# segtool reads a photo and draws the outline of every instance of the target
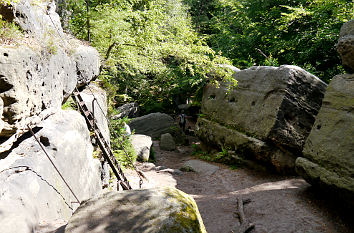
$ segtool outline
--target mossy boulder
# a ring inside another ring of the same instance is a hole
[[[187,194],[174,188],[166,187],[161,188],[145,189],[116,192],[108,192],[98,197],[84,201],[71,218],[65,230],[65,233],[75,233],[92,232],[90,233],[137,232],[142,233],[147,232],[151,233],[156,232],[179,232],[202,233],[206,232],[203,222],[194,199]]]

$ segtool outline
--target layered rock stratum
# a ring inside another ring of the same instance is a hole
[[[234,77],[238,82],[238,86],[229,92],[227,84],[222,84],[218,87],[209,84],[204,91],[202,105],[202,114],[198,121],[198,135],[206,144],[234,150],[239,154],[273,164],[279,171],[293,169],[296,157],[301,153],[304,143],[311,129],[322,103],[322,99],[327,85],[318,78],[299,67],[286,65],[278,67],[253,67],[235,73]]]

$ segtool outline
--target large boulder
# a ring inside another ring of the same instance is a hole
[[[35,232],[36,226],[41,222],[49,222],[58,219],[69,219],[73,212],[78,206],[76,199],[65,184],[35,139],[27,132],[10,151],[0,154],[0,194],[0,232],[4,233],[11,232]],[[89,133],[84,119],[77,111],[60,111],[50,116],[39,125],[33,129],[36,136],[43,146],[53,162],[78,199],[82,201],[93,196],[101,191],[100,174],[100,164],[98,160],[93,159]]]
[[[130,128],[135,130],[135,133],[140,134],[142,134],[150,136],[153,138],[159,138],[162,134],[167,133],[171,133],[171,134],[176,131],[176,125],[173,118],[167,114],[161,113],[157,112],[159,113],[153,113],[140,117],[133,119],[129,124]]]
[[[198,136],[209,144],[215,144],[220,147],[227,146],[247,156],[265,156],[260,160],[271,161],[275,167],[277,163],[282,163],[287,166],[292,162],[292,168],[297,154],[301,152],[305,141],[310,131],[322,102],[326,86],[321,80],[299,67],[286,65],[278,67],[253,67],[237,72],[233,75],[238,82],[238,87],[228,93],[228,86],[222,83],[219,88],[209,84],[204,90],[202,105],[202,116],[198,121]],[[205,128],[213,125],[218,125],[237,132],[233,134],[243,137],[242,143],[231,139],[228,132],[223,133],[218,130],[219,135],[214,134],[212,129]],[[254,145],[258,148],[262,148],[269,152],[269,148],[276,151],[280,150],[286,159],[283,159],[281,155],[270,157],[273,153],[267,153],[260,155],[258,149],[254,150]]]
[[[118,192],[110,192],[106,193],[101,196],[85,201],[77,210],[69,222],[65,229],[65,233],[84,233],[88,232],[95,233],[112,233],[119,232],[123,233],[134,232],[144,233],[165,232],[179,232],[202,233],[206,232],[204,225],[196,204],[192,197],[176,189],[165,187],[161,188],[134,190]]]
[[[81,44],[76,48],[72,56],[72,58],[75,62],[76,66],[76,72],[78,79],[78,86],[80,86],[88,84],[93,78],[98,76],[100,68],[99,55],[98,51],[95,48],[87,46]]]
[[[160,144],[160,149],[167,151],[172,151],[176,149],[176,145],[174,140],[171,134],[169,133],[165,133],[167,134],[163,134],[161,135]]]
[[[150,136],[138,134],[135,134],[130,136],[131,143],[137,156],[138,160],[145,162],[149,160],[151,145],[152,147],[152,140]]]
[[[14,20],[21,28],[21,29],[30,34],[39,40],[46,40],[48,37],[48,33],[52,31],[56,33],[58,37],[65,37],[62,29],[60,20],[59,16],[56,12],[56,6],[54,1],[48,0],[39,1],[33,0],[28,0],[24,1],[12,1],[12,7],[8,7],[13,10]]]
[[[343,25],[340,31],[340,37],[337,46],[337,50],[341,57],[343,65],[347,72],[352,73],[354,72],[354,20],[351,20]]]
[[[118,107],[117,110],[119,113],[113,117],[114,119],[128,117],[128,118],[132,118],[137,117],[137,116],[139,112],[139,105],[137,103],[133,102],[132,103],[128,103]]]
[[[334,77],[328,87],[326,93],[321,110],[320,110],[310,134],[306,141],[303,152],[303,157],[297,159],[296,164],[297,172],[303,176],[307,181],[316,186],[324,188],[328,191],[333,191],[339,196],[350,202],[354,207],[354,139],[353,141],[354,131],[354,75],[345,74],[347,75],[339,75]]]
[[[84,45],[79,41],[64,34],[60,25],[59,17],[55,12],[55,5],[53,1],[29,1],[17,1],[10,7],[1,8],[6,11],[7,17],[16,22],[26,34],[22,39],[24,40],[19,40],[17,46],[0,46],[0,97],[4,103],[2,115],[0,117],[4,123],[4,127],[0,133],[0,137],[8,138],[14,134],[18,130],[24,127],[26,119],[32,116],[37,115],[44,110],[51,108],[59,110],[64,100],[68,98],[76,86],[80,86],[97,76],[99,71],[99,58],[98,53],[95,49]]]

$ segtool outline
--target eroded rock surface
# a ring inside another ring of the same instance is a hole
[[[220,147],[227,146],[239,153],[266,161],[270,161],[278,170],[282,167],[294,167],[294,163],[297,153],[301,153],[305,141],[311,129],[321,105],[326,86],[321,80],[302,69],[295,66],[280,66],[279,68],[273,67],[253,67],[237,72],[234,76],[239,86],[228,94],[226,85],[221,85],[220,88],[210,85],[205,88],[202,105],[203,117],[198,120],[198,136],[208,144],[213,144]],[[220,127],[224,127],[229,130],[220,131]],[[274,157],[274,151],[280,152]],[[227,131],[236,132],[231,134]]]
[[[53,1],[41,1],[27,0],[11,4],[14,6],[5,8],[7,17],[16,22],[25,33],[21,41],[18,41],[18,46],[4,45],[0,46],[0,97],[3,102],[3,112],[0,117],[4,124],[3,128],[0,132],[0,137],[7,138],[11,136],[19,129],[24,128],[24,121],[28,118],[37,115],[44,110],[50,108],[59,110],[63,102],[71,93],[75,87],[85,84],[98,75],[99,71],[99,59],[98,52],[94,49],[63,33],[58,15],[55,12],[55,5]]]
[[[65,233],[84,233],[88,232],[95,233],[111,233],[120,232],[124,233],[133,232],[147,233],[158,232],[185,232],[202,233],[206,232],[202,219],[199,213],[198,208],[193,198],[183,192],[173,188],[163,187],[165,188],[158,188],[137,190],[133,190],[118,192],[108,192],[99,197],[93,198],[83,203],[74,214],[65,229]]]
[[[0,170],[5,171],[0,174],[0,219],[0,232],[4,233],[11,232],[34,232],[39,222],[44,221],[53,221],[57,219],[69,219],[72,213],[78,206],[74,197],[34,138],[27,134],[22,137],[23,141],[14,147],[10,152],[0,154]],[[92,148],[90,141],[89,132],[84,119],[78,112],[72,111],[61,111],[49,117],[34,129],[37,137],[64,178],[80,201],[87,199],[101,191],[100,175],[100,163],[92,157]]]
[[[297,158],[296,163],[297,171],[309,182],[317,186],[324,187],[336,192],[337,196],[343,196],[354,205],[354,142],[353,138],[354,134],[354,75],[347,74],[345,75],[339,75],[333,78],[327,89],[323,104],[315,123],[304,147],[303,154],[304,158]]]

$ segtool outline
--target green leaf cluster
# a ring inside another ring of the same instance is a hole
[[[354,18],[353,7],[353,0],[207,0],[203,1],[197,0],[184,0],[191,8],[191,14],[197,30],[206,35],[208,44],[216,51],[220,51],[225,56],[232,60],[233,64],[241,68],[246,68],[252,65],[269,65],[288,64],[301,66],[313,73],[325,81],[329,81],[333,76],[343,71],[339,57],[335,49],[339,34],[340,27],[347,21]]]
[[[138,102],[146,112],[170,109],[174,108],[176,99],[184,100],[195,97],[195,93],[199,91],[208,80],[227,79],[232,80],[230,72],[218,66],[218,64],[231,64],[227,59],[215,53],[194,30],[185,5],[179,0],[135,0],[131,1],[121,0],[113,0],[109,1],[89,1],[89,16],[86,12],[86,6],[84,1],[73,1],[70,5],[72,10],[71,31],[83,39],[87,38],[87,16],[90,20],[91,42],[105,59],[102,71],[102,78],[105,82],[117,87],[117,93],[128,95]]]
[[[111,120],[110,125],[111,123],[112,130],[110,131],[111,135],[111,147],[115,156],[119,163],[122,167],[130,167],[136,162],[137,156],[129,138],[129,135],[126,135],[126,132],[124,127],[124,123],[128,123],[128,119],[127,118],[123,118],[121,119]],[[115,136],[118,135],[118,138]]]

